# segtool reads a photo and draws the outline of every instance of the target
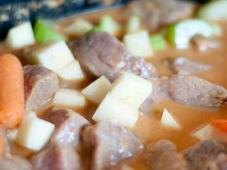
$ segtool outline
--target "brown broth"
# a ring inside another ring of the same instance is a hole
[[[168,139],[174,142],[179,150],[182,150],[190,146],[199,140],[191,136],[191,132],[203,124],[208,123],[214,118],[223,118],[227,119],[227,106],[224,106],[218,109],[213,109],[196,107],[185,105],[175,103],[171,101],[163,101],[154,105],[150,114],[148,115],[141,115],[133,130],[141,139],[144,143],[157,141],[161,139]],[[217,39],[221,45],[215,49],[210,49],[205,52],[200,52],[192,48],[185,50],[177,50],[173,47],[169,47],[162,51],[155,53],[148,61],[152,63],[157,67],[160,74],[163,75],[168,75],[171,73],[166,66],[162,64],[164,59],[169,57],[173,58],[179,56],[185,56],[197,61],[210,64],[214,67],[211,71],[198,73],[197,75],[212,82],[223,86],[227,88],[227,49],[225,46],[227,43],[227,22],[220,22],[223,29],[223,35]],[[122,9],[110,9],[104,11],[70,17],[59,21],[58,23],[61,29],[63,28],[74,20],[80,18],[87,19],[96,24],[98,20],[104,13],[113,16],[117,20],[122,23],[125,21],[125,16]],[[161,114],[164,108],[171,112],[178,121],[182,127],[179,131],[161,126],[160,121]],[[145,170],[147,169],[140,156],[139,155],[125,162],[130,165],[136,170]],[[88,103],[87,107],[79,110],[76,110],[86,116],[91,121],[91,116],[96,107],[94,104]],[[0,47],[0,53],[10,51],[3,43]],[[91,79],[88,79],[86,84],[80,85],[74,86],[79,90],[89,83]],[[21,55],[16,50],[16,54]]]

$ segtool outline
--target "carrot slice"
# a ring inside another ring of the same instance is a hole
[[[227,133],[227,120],[223,119],[216,119],[212,121],[214,125],[214,126],[223,131]]]
[[[1,55],[0,56],[0,123],[3,127],[8,128],[13,128],[15,127],[21,122],[24,111],[24,89],[23,70],[22,65],[18,58],[15,56],[11,54],[3,54]]]
[[[4,140],[1,129],[0,132],[0,156],[3,154],[4,150]]]

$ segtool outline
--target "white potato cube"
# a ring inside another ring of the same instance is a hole
[[[60,76],[58,77],[62,78],[63,80],[70,81],[76,81],[84,79],[85,76],[82,70],[78,61],[76,60],[73,61],[73,62],[65,66],[61,69],[55,72]]]
[[[10,29],[7,35],[6,41],[8,45],[12,48],[21,48],[26,46],[31,45],[35,43],[35,40],[31,24],[30,22],[27,22],[23,23]]]
[[[161,120],[161,124],[164,126],[170,127],[178,129],[182,127],[179,125],[179,124],[167,109],[164,109]]]
[[[85,34],[90,31],[93,27],[93,25],[89,22],[86,20],[81,19],[77,20],[70,25],[66,27],[66,31],[65,29],[66,33],[73,35],[80,36],[81,36]]]
[[[27,57],[28,60],[31,61],[36,64],[39,64],[47,68],[56,72],[57,71],[61,69],[65,66],[71,63],[75,60],[73,55],[65,42],[66,41],[56,41],[58,42],[53,42],[40,47],[36,49],[32,52],[32,56]]]
[[[137,108],[138,109],[149,95],[151,94],[152,90],[152,85],[151,81],[144,79],[138,76],[131,73],[124,72],[121,76],[114,81],[112,85],[112,88],[109,93],[111,96],[112,97],[116,99],[120,102],[131,107]]]
[[[200,127],[193,132],[192,131],[192,136],[193,136],[199,139],[200,140],[208,140],[211,136],[211,134],[214,129],[210,124],[206,124],[208,125],[202,125],[204,126]]]
[[[139,111],[133,107],[126,105],[120,101],[113,98],[109,95],[107,95],[101,103],[94,114],[92,118],[94,120],[98,122],[101,121],[113,121],[118,123],[124,126],[129,127],[133,127],[138,119]]]
[[[86,102],[86,100],[84,96],[79,92],[75,90],[71,89],[61,89],[56,92],[54,97],[52,101],[52,104],[55,106],[60,106],[70,108],[74,108],[81,107],[85,106]]]
[[[100,103],[109,91],[111,88],[111,84],[109,80],[104,76],[102,76],[96,80],[87,86],[87,87],[82,90],[82,94],[88,99],[95,103]]]
[[[146,31],[140,31],[135,33],[127,34],[124,36],[124,40],[123,40],[126,47],[129,51],[131,53],[136,56],[141,57],[151,57],[153,53],[152,47],[149,38],[149,33]]]
[[[38,151],[43,148],[48,141],[55,128],[54,124],[51,123],[47,121],[37,118],[33,117],[35,118],[28,118],[23,120],[19,128],[19,130],[17,134],[16,141],[18,144],[26,148],[34,151]]]

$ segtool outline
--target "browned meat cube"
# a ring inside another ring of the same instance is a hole
[[[6,155],[0,158],[0,170],[32,170],[32,167],[30,163],[25,159],[18,156],[7,154]]]
[[[55,128],[56,128],[52,136],[51,141],[52,142],[62,144],[69,144],[75,146],[76,146],[79,144],[80,140],[80,132],[82,127],[89,124],[88,119],[87,121],[84,117],[77,113],[69,109],[62,109],[54,108],[49,110],[40,118],[42,118],[54,124],[55,124]]]
[[[26,110],[32,110],[43,104],[48,101],[59,88],[59,83],[57,75],[53,72],[41,66],[37,65],[28,65],[24,66],[24,76],[25,96],[26,102],[25,104]]]
[[[201,63],[194,61],[191,60],[184,57],[177,57],[171,64],[171,68],[172,68],[174,72],[182,74],[191,74],[202,71],[207,71],[211,70],[212,66],[208,64]]]
[[[169,99],[179,103],[196,106],[207,107],[219,107],[226,103],[227,101],[227,91],[224,87],[214,84],[196,76],[180,74],[179,74],[168,77],[154,78],[150,80],[153,82],[153,90],[149,97],[147,98],[143,104],[140,109],[143,113],[149,113],[151,107],[153,103],[159,102],[163,100]]]
[[[31,161],[33,166],[33,170],[81,170],[81,164],[79,155],[77,153],[72,146],[68,145],[54,145],[47,147],[47,148],[36,155],[32,157]]]
[[[177,102],[196,106],[209,107],[219,107],[225,103],[227,102],[227,91],[224,87],[217,85],[195,76],[185,75],[174,75],[176,76],[171,76],[168,83],[168,93],[171,99]]]
[[[72,42],[70,46],[74,54],[77,58],[84,69],[96,76],[100,76],[102,75],[106,76],[110,80],[114,80],[122,71],[126,71],[131,72],[140,76],[144,78],[149,78],[156,73],[154,66],[145,62],[142,58],[132,56],[125,48],[122,43],[113,36],[107,33],[103,32],[98,32],[96,33],[92,33],[83,37],[78,41]]]
[[[129,16],[134,15],[139,16],[144,24],[145,25],[152,31],[157,29],[160,26],[175,22],[180,20],[186,18],[190,17],[194,12],[194,4],[186,1],[174,0],[136,0],[134,1],[128,5],[127,10]]]
[[[213,141],[211,140],[209,141],[205,141],[195,145],[188,149],[187,149],[183,152],[185,160],[187,161],[188,169],[189,170],[226,170],[227,168],[227,145],[217,141]]]
[[[127,158],[132,157],[135,153],[139,151],[143,148],[143,144],[140,141],[131,131],[126,128],[116,124],[108,122],[101,122],[99,123],[91,126],[87,126],[84,130],[82,134],[82,138],[85,146],[86,148],[91,149],[92,155],[91,161],[92,160],[90,169],[95,170],[102,170],[109,169],[111,165],[112,166],[117,164],[121,161]]]
[[[148,165],[150,170],[187,170],[186,166],[186,162],[181,154],[177,152],[176,147],[172,142],[166,140],[162,140],[154,144],[149,144],[147,148],[147,150],[145,154],[145,159]]]

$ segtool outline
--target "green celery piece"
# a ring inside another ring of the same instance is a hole
[[[157,34],[150,36],[150,40],[153,50],[158,51],[166,48],[167,44],[165,39],[164,39],[163,35],[162,35],[158,33],[159,34]]]
[[[108,15],[104,15],[106,16],[103,16],[100,20],[99,24],[90,31],[91,32],[107,32],[111,34],[113,34],[119,31],[120,27],[118,23],[110,16]]]
[[[126,32],[131,33],[138,31],[141,27],[140,20],[141,19],[137,16],[131,16],[128,20],[126,27]]]
[[[175,45],[178,49],[184,49],[188,47],[191,39],[194,36],[198,34],[203,36],[206,37],[210,37],[214,35],[215,35],[213,26],[209,23],[204,20],[198,19],[189,19],[176,23],[177,24],[172,24],[167,27],[166,34],[167,38],[171,44]]]
[[[48,20],[41,19],[37,19],[34,26],[34,32],[35,38],[37,42],[42,43],[50,41],[64,40],[65,38],[65,37],[54,29],[54,26],[52,22]]]

